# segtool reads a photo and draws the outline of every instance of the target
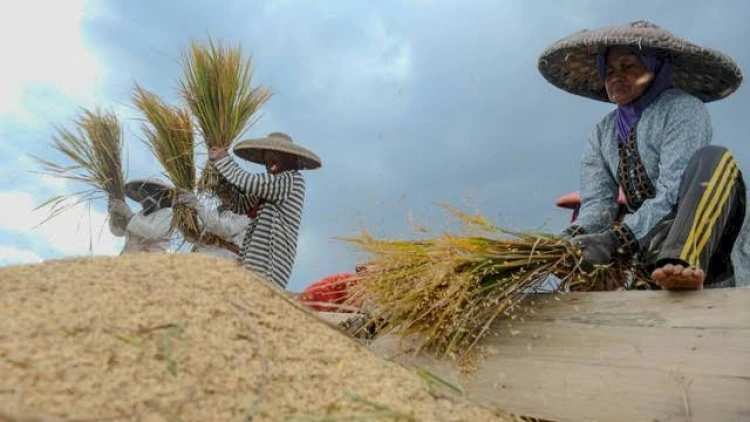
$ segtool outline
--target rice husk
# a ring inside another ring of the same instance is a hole
[[[205,255],[155,253],[49,261],[39,264],[0,268],[0,421],[102,420],[185,421],[230,421],[253,415],[252,420],[349,420],[368,415],[367,420],[396,420],[394,414],[406,414],[419,421],[500,421],[513,419],[451,396],[432,393],[421,377],[403,367],[380,359],[362,346],[326,324],[249,271],[229,261]]]

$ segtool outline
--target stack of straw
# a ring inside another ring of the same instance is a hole
[[[239,46],[232,48],[216,45],[209,39],[208,46],[202,46],[192,43],[191,48],[183,63],[183,75],[180,85],[180,92],[190,111],[197,121],[197,125],[207,150],[213,147],[228,149],[254,122],[253,116],[271,96],[270,92],[261,86],[252,87],[251,83],[253,66],[251,58],[244,59]],[[226,195],[227,189],[220,186],[229,182],[220,183],[220,174],[211,166],[207,164],[202,173],[198,185],[198,190],[221,196],[223,200],[231,199],[233,195]]]
[[[462,221],[468,236],[447,235],[426,240],[400,241],[377,240],[366,233],[360,237],[343,239],[372,254],[366,270],[359,274],[361,281],[352,291],[349,303],[366,302],[371,308],[370,323],[380,324],[380,335],[390,332],[404,336],[417,335],[424,349],[450,356],[464,355],[486,334],[492,322],[500,316],[514,318],[513,312],[526,295],[543,287],[551,274],[561,278],[558,290],[569,288],[586,291],[624,289],[626,266],[622,263],[599,268],[588,274],[580,268],[581,252],[577,245],[555,235],[511,232],[496,227],[480,216],[470,215],[446,206]],[[492,236],[483,238],[482,233]]]
[[[43,170],[39,173],[87,184],[90,188],[68,195],[55,196],[36,208],[51,206],[51,211],[44,223],[74,205],[105,197],[125,200],[125,176],[122,164],[122,134],[120,122],[114,113],[98,109],[93,111],[84,108],[75,122],[77,128],[76,132],[60,127],[56,128],[58,134],[53,138],[52,147],[73,163],[68,165],[60,164],[37,157],[32,157],[40,163]],[[71,198],[78,198],[75,202],[67,201]]]

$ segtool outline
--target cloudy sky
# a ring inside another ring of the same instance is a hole
[[[750,68],[750,3],[740,0],[714,3],[699,1],[606,1],[474,0],[468,1],[239,1],[142,1],[28,0],[0,13],[0,48],[6,58],[0,72],[0,265],[87,254],[117,254],[122,242],[107,233],[103,203],[81,206],[38,228],[40,214],[31,210],[48,197],[79,188],[28,172],[35,169],[29,153],[53,158],[47,147],[55,124],[68,124],[81,106],[107,106],[128,122],[126,129],[129,176],[153,176],[161,170],[143,147],[129,101],[134,80],[174,102],[180,55],[192,40],[215,39],[240,43],[255,58],[255,81],[273,89],[274,95],[247,136],[261,136],[272,131],[285,131],[323,158],[324,168],[305,174],[308,188],[297,263],[288,289],[297,290],[330,273],[352,270],[357,257],[351,246],[334,239],[365,228],[381,236],[410,236],[413,219],[438,230],[446,219],[433,203],[446,202],[472,210],[477,209],[505,228],[559,230],[564,228],[570,215],[554,206],[555,198],[578,187],[580,156],[587,133],[611,106],[571,96],[546,83],[536,69],[536,59],[546,45],[576,30],[648,18],[679,35],[729,53],[747,73]],[[727,100],[710,105],[717,141],[734,150],[746,175],[750,173],[750,91],[744,86]]]

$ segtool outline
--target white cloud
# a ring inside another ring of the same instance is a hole
[[[367,115],[371,113],[378,113],[399,115],[403,112],[402,108],[407,104],[408,96],[404,91],[413,77],[413,61],[412,46],[409,40],[395,30],[387,26],[385,21],[379,15],[372,15],[360,32],[361,40],[356,44],[356,48],[339,48],[329,49],[310,40],[303,50],[304,64],[309,73],[301,89],[310,89],[316,93],[310,95],[325,95],[329,104],[338,109],[358,115]]]
[[[111,235],[107,225],[107,215],[84,204],[73,205],[69,209],[40,226],[48,211],[44,209],[34,210],[37,204],[29,193],[16,191],[5,191],[0,193],[0,202],[3,206],[0,216],[0,230],[21,233],[27,238],[53,250],[64,256],[73,256],[90,254],[101,255],[117,255],[121,249],[122,240]]]
[[[394,33],[387,28],[383,19],[379,17],[375,17],[371,21],[366,30],[365,35],[370,42],[371,46],[370,55],[360,63],[361,71],[400,82],[404,82],[411,77],[412,57],[410,44],[402,37]]]
[[[101,68],[84,43],[80,28],[83,21],[90,13],[87,0],[29,0],[14,3],[12,7],[5,7],[0,17],[0,48],[6,57],[12,58],[12,62],[0,68],[0,114],[8,113],[17,118],[33,119],[38,117],[23,104],[28,101],[34,102],[39,93],[48,90],[65,96],[78,103],[88,103],[94,98],[97,80],[101,75]]]
[[[14,265],[18,264],[37,263],[42,261],[42,258],[37,254],[30,250],[21,249],[11,246],[0,246],[0,266]]]

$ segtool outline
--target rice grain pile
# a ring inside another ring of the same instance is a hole
[[[416,373],[380,359],[341,333],[323,323],[245,269],[223,259],[197,254],[153,254],[48,261],[40,264],[0,268],[0,421],[66,421],[81,420],[196,421],[266,420],[331,421],[336,420],[509,421],[514,419],[445,394],[435,394]]]

